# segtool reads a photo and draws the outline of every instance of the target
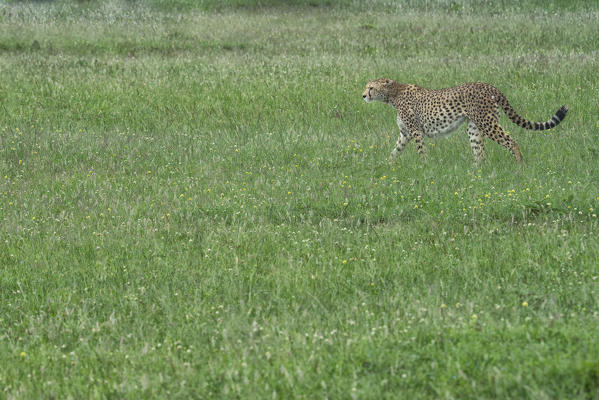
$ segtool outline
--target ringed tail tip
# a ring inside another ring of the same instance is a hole
[[[568,111],[568,109],[564,104],[556,113],[556,115],[559,119],[560,122],[564,119]]]

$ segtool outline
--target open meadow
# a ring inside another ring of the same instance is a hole
[[[595,1],[382,1],[248,1],[134,0],[32,2],[0,0],[0,399],[198,398],[339,399],[598,399],[599,388],[599,4]],[[433,89],[474,81],[487,81],[503,92],[520,115],[533,121],[547,121],[563,103],[571,109],[558,128],[543,132],[524,131],[502,115],[501,124],[519,143],[525,162],[518,164],[505,148],[486,140],[486,161],[475,165],[465,125],[446,139],[426,140],[427,156],[421,160],[413,143],[394,161],[387,160],[399,135],[393,108],[380,103],[366,104],[360,96],[367,82],[380,76]]]

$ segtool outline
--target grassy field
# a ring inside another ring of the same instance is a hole
[[[599,4],[594,1],[407,1],[402,3],[316,0],[232,2],[176,0],[62,2],[0,1],[0,399],[154,398],[513,399],[597,399],[599,395],[599,113]],[[393,108],[379,103],[367,105],[360,96],[366,82],[379,76],[439,89],[469,81],[487,81],[502,90],[522,117],[544,122],[564,103],[571,109],[562,125],[548,132],[524,131],[502,116],[502,124],[520,144],[526,163],[518,164],[507,150],[487,140],[485,162],[475,165],[464,126],[449,138],[426,142],[427,158],[420,160],[412,143],[396,161],[387,161],[398,135]]]

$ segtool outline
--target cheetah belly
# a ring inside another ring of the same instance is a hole
[[[452,121],[445,121],[441,123],[429,123],[424,125],[424,133],[427,137],[432,138],[446,136],[453,132],[456,129],[464,122],[465,118],[464,116],[461,116],[456,119]]]

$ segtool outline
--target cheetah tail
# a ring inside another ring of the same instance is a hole
[[[526,129],[539,131],[544,130],[551,129],[558,125],[565,117],[568,111],[567,107],[563,106],[554,114],[550,120],[541,123],[529,121],[517,114],[504,96],[501,97],[498,102],[499,103],[510,120],[521,127]]]

